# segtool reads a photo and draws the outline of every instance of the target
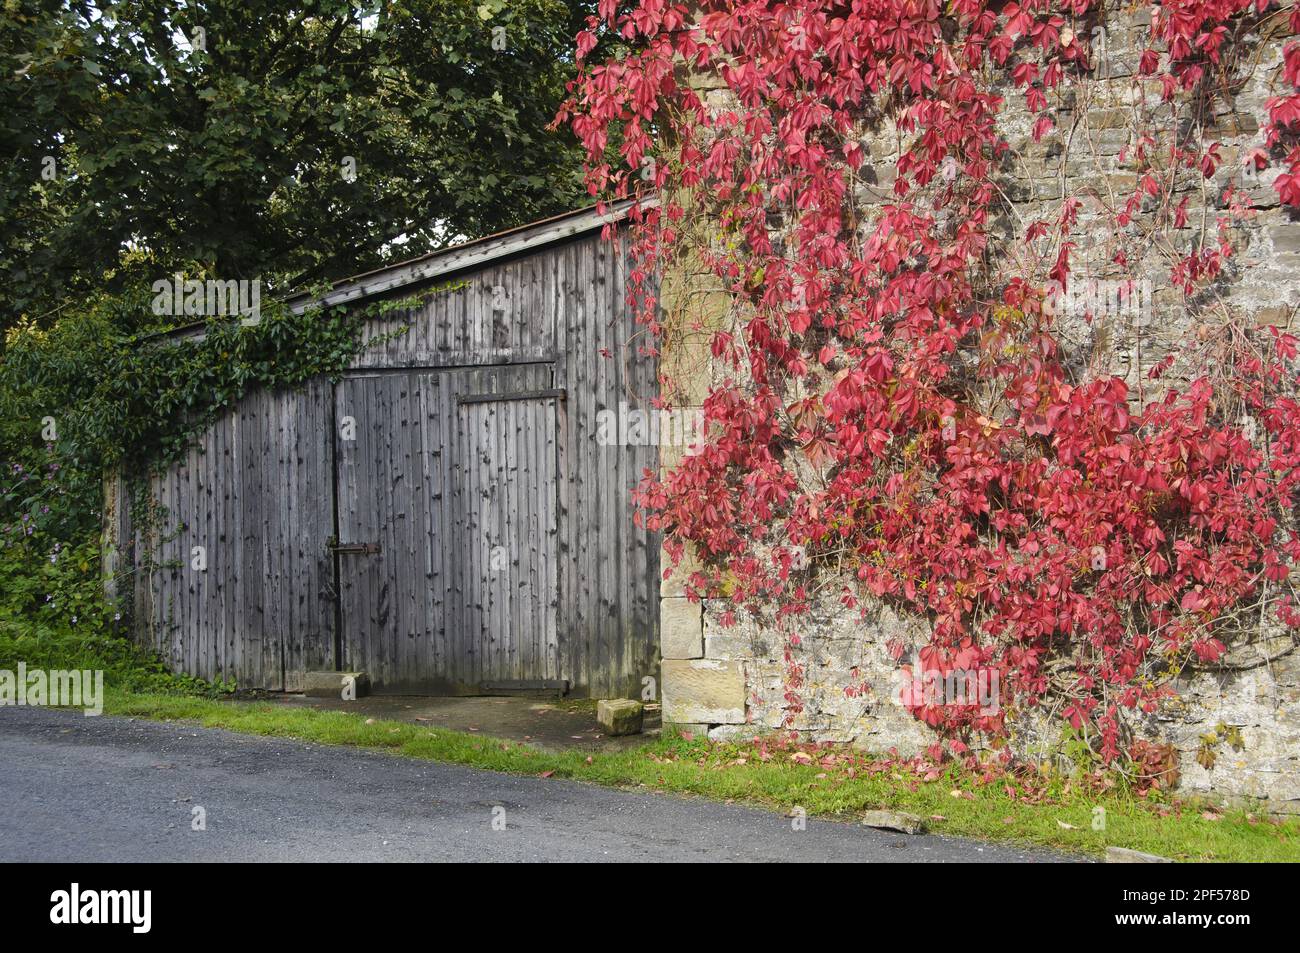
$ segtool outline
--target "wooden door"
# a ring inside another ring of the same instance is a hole
[[[337,537],[333,544],[338,575],[341,656],[344,669],[366,670],[376,691],[476,693],[559,680],[558,566],[559,392],[545,389],[552,377],[549,365],[355,374],[342,379],[336,391]]]
[[[433,543],[440,534],[440,437],[437,414],[427,413],[430,392],[437,389],[429,374],[399,372],[345,377],[336,390],[337,536],[333,546],[337,565],[341,653],[345,670],[366,670],[376,690],[421,689],[434,667],[435,643],[443,627],[443,582]]]
[[[334,668],[333,566],[323,544],[333,527],[334,466],[329,431],[333,416],[329,382],[319,378],[296,390],[255,389],[205,431],[177,464],[150,476],[149,492],[157,504],[149,521],[133,529],[137,564],[136,611],[145,643],[165,657],[173,670],[212,680],[233,680],[240,688],[301,691],[303,671]]]
[[[552,389],[490,393],[463,393],[457,396],[457,451],[451,521],[460,557],[456,561],[456,622],[458,681],[476,684],[484,692],[556,686],[561,676],[558,640],[559,570],[559,419],[561,392]]]

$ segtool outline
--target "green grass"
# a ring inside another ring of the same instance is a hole
[[[13,669],[20,658],[30,667],[103,669],[106,683],[105,713],[169,721],[184,721],[246,733],[381,750],[399,756],[447,762],[498,771],[572,779],[609,786],[735,801],[786,813],[800,807],[809,815],[853,821],[863,810],[885,808],[921,815],[936,833],[1046,847],[1095,856],[1112,844],[1183,860],[1246,861],[1300,861],[1300,819],[1277,823],[1230,811],[1207,820],[1194,802],[1153,805],[1118,788],[1101,795],[1082,790],[1063,777],[1048,778],[1013,797],[1003,780],[985,784],[953,771],[928,782],[904,770],[870,763],[863,755],[831,765],[797,763],[791,750],[770,747],[766,762],[754,747],[670,736],[634,749],[610,753],[546,752],[515,742],[403,722],[367,719],[354,713],[291,707],[276,703],[225,700],[220,689],[195,679],[168,675],[159,663],[101,627],[34,619],[0,608],[0,668]],[[1105,808],[1105,831],[1093,830],[1094,808]],[[572,703],[586,711],[593,702]]]
[[[598,784],[736,801],[787,813],[800,806],[808,815],[852,820],[863,810],[885,807],[924,816],[932,832],[1045,847],[1096,856],[1108,846],[1122,846],[1185,861],[1300,861],[1300,821],[1273,822],[1230,811],[1208,820],[1196,803],[1172,803],[1162,808],[1123,793],[1092,794],[1074,789],[1066,778],[1050,779],[1037,794],[1037,804],[1009,795],[1005,781],[981,784],[954,772],[929,782],[889,769],[849,777],[846,767],[796,763],[787,750],[769,750],[769,761],[762,761],[751,746],[713,744],[674,736],[618,753],[543,752],[519,743],[394,721],[371,720],[346,712],[294,708],[272,703],[252,703],[109,690],[105,713],[154,719],[189,721],[233,731],[382,750],[400,756],[460,764],[498,771],[572,779]],[[1105,808],[1105,831],[1093,830],[1094,809]]]

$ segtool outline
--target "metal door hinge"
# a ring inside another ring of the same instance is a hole
[[[326,544],[327,548],[339,554],[363,554],[368,555],[381,553],[383,547],[378,543],[341,543],[335,538],[330,538]]]

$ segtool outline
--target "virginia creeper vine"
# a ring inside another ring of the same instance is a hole
[[[995,668],[1014,708],[1047,704],[1092,737],[1104,761],[1135,752],[1123,712],[1152,711],[1186,664],[1210,664],[1261,626],[1300,626],[1290,584],[1300,548],[1295,517],[1300,465],[1295,336],[1246,322],[1217,294],[1234,258],[1234,228],[1256,212],[1239,179],[1277,169],[1273,187],[1285,205],[1300,205],[1300,43],[1300,8],[1261,0],[1136,0],[1127,11],[1147,14],[1133,77],[1143,121],[1118,159],[1135,185],[1112,197],[1062,194],[1049,215],[1022,222],[1003,189],[1016,161],[1001,125],[1013,107],[1029,117],[1032,142],[1065,136],[1064,94],[1082,91],[1098,65],[1092,38],[1113,13],[1097,0],[851,0],[604,3],[577,42],[581,59],[602,29],[617,30],[637,51],[621,60],[584,67],[563,113],[586,147],[591,194],[608,198],[651,189],[660,199],[636,213],[638,260],[629,295],[654,331],[665,330],[651,275],[697,260],[731,298],[733,321],[711,330],[710,350],[721,371],[704,402],[708,440],[663,476],[647,475],[638,502],[676,560],[690,544],[703,566],[691,576],[691,592],[771,608],[796,646],[800,619],[821,586],[833,585],[846,608],[884,599],[930,622],[917,662],[929,670]],[[1076,361],[1064,345],[1055,294],[1069,283],[1085,211],[1109,221],[1100,243],[1113,274],[1135,280],[1140,262],[1162,255],[1169,285],[1201,319],[1196,338],[1150,367],[1143,384]],[[1225,183],[1211,117],[1270,47],[1282,50],[1259,141]],[[964,752],[972,734],[1005,735],[1007,712],[915,701],[914,712]],[[881,199],[864,202],[865,183],[884,170]],[[872,144],[898,143],[885,171]],[[791,713],[800,708],[797,667],[786,700]],[[622,162],[606,159],[614,140]]]

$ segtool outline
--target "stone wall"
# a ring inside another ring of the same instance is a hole
[[[1132,145],[1140,111],[1153,110],[1157,121],[1176,122],[1168,108],[1141,97],[1134,79],[1138,51],[1131,43],[1146,27],[1145,11],[1132,20],[1111,22],[1093,80],[1066,92],[1057,115],[1057,130],[1034,144],[1021,93],[1008,89],[1002,130],[1013,148],[999,179],[1010,205],[995,229],[1012,241],[1028,220],[1054,218],[1064,197],[1075,196],[1084,202],[1074,233],[1076,276],[1081,281],[1121,278],[1102,237],[1112,229],[1110,209],[1120,205],[1138,178],[1121,164],[1120,152]],[[1280,207],[1271,183],[1279,171],[1274,167],[1243,180],[1256,216],[1231,234],[1236,254],[1213,294],[1189,301],[1170,282],[1168,257],[1155,247],[1122,277],[1146,279],[1151,289],[1151,309],[1125,308],[1119,313],[1062,313],[1058,330],[1075,369],[1116,374],[1128,380],[1136,402],[1153,398],[1150,367],[1228,321],[1289,326],[1300,302],[1300,224],[1294,212]],[[1218,669],[1189,672],[1177,684],[1182,698],[1136,726],[1144,733],[1170,741],[1180,753],[1182,791],[1231,799],[1264,799],[1270,810],[1300,812],[1300,662],[1292,636],[1280,634],[1239,648]],[[745,620],[728,629],[719,624],[724,603],[689,601],[681,583],[692,567],[685,565],[663,584],[661,613],[664,719],[722,739],[775,730],[785,722],[785,638],[761,621]],[[862,619],[832,601],[815,606],[795,655],[806,667],[802,710],[792,726],[809,739],[849,743],[877,752],[917,752],[935,738],[895,700],[897,664],[885,647],[893,639],[913,648],[925,642],[918,625],[881,606]],[[1258,141],[1281,62],[1281,41],[1255,41],[1258,66],[1229,104],[1218,107],[1210,133],[1223,142],[1222,163],[1212,179],[1187,191],[1193,222],[1205,207],[1211,221],[1222,186],[1242,175],[1242,158]],[[714,371],[707,363],[708,329],[727,318],[728,304],[710,277],[684,266],[665,274],[665,306],[692,308],[688,326],[696,330],[665,349],[667,369],[698,404]],[[890,201],[898,143],[892,129],[885,128],[868,141],[872,161],[858,196],[867,205]],[[1060,721],[1033,712],[1015,721],[1013,746],[1026,755],[1050,756],[1060,738]],[[710,98],[726,102],[715,81],[698,79]],[[1186,369],[1179,361],[1166,379],[1177,382]],[[845,690],[865,684],[869,690],[853,696]],[[666,451],[664,466],[676,460]]]
[[[1217,668],[1192,671],[1175,684],[1178,697],[1136,727],[1143,735],[1172,743],[1180,754],[1181,792],[1242,801],[1264,800],[1269,811],[1300,814],[1300,653],[1294,652],[1288,635],[1235,649]],[[886,647],[892,639],[912,648],[924,642],[922,627],[882,606],[869,610],[864,620],[830,600],[817,604],[799,629],[802,645],[793,652],[804,668],[803,709],[788,726],[806,739],[850,744],[875,753],[917,754],[936,737],[898,701],[898,666]],[[664,599],[663,719],[716,740],[746,739],[782,728],[787,718],[785,636],[759,621],[746,618],[727,628],[719,620],[730,604],[712,599],[696,604],[672,595]],[[1012,750],[1028,758],[1049,759],[1061,738],[1061,721],[1035,710],[1012,721]],[[1214,752],[1212,768],[1197,760],[1205,746]],[[847,694],[865,684],[867,692]]]

